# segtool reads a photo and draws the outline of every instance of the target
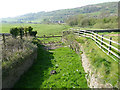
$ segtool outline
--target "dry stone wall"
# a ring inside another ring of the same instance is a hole
[[[10,69],[7,76],[2,80],[2,87],[3,89],[7,88],[8,89],[13,88],[14,84],[19,80],[21,75],[25,73],[23,72],[26,72],[32,65],[34,61],[37,57],[37,50],[33,50],[35,51],[30,55],[24,58],[27,60],[23,60],[24,62],[19,66],[15,68]]]

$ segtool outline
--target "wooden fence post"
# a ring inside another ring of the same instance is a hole
[[[111,46],[112,42],[111,44],[112,37],[110,37],[109,47],[108,52],[108,54],[110,54]]]
[[[98,36],[96,34],[96,44],[97,42],[97,38]]]
[[[84,34],[86,38],[86,31],[84,31]]]
[[[103,41],[102,43],[103,39],[103,35],[102,34],[101,43],[101,47],[102,49]]]
[[[44,38],[43,42],[45,45],[45,35],[43,36]]]
[[[6,43],[5,38],[5,34],[2,34],[3,38],[3,43],[5,48],[6,46],[5,41]]]
[[[2,34],[3,38],[3,42],[5,43],[5,34]]]
[[[92,33],[92,40],[93,38],[93,31]]]

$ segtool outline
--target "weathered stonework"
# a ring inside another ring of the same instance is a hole
[[[9,75],[5,77],[2,81],[2,87],[3,89],[6,88],[8,89],[13,88],[13,87],[18,80],[19,80],[21,75],[25,73],[23,72],[26,72],[32,65],[34,61],[37,57],[37,50],[36,50],[30,55],[28,56],[30,57],[25,58],[27,59],[23,61],[25,62],[21,63],[23,64],[19,66],[10,70],[8,74]]]

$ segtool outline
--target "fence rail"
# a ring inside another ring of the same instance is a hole
[[[61,36],[40,36],[42,37],[36,36],[38,38],[50,38],[59,37],[63,37]]]
[[[112,43],[116,44],[116,45],[120,46],[120,43],[113,41],[112,38],[108,39],[108,38],[103,37],[103,35],[100,35],[91,30],[83,30],[75,29],[71,29],[75,31],[73,32],[76,33],[76,34],[91,38],[91,39],[96,42],[94,43],[108,55],[114,59],[115,61],[119,61],[117,60],[110,55],[111,54],[119,59],[120,59],[119,53],[120,54],[120,49],[119,49],[112,45]],[[3,42],[5,42],[5,36],[11,36],[11,34],[7,33],[0,33],[0,37],[1,35],[3,39],[2,38]],[[41,37],[37,36],[37,38],[46,38],[59,37],[63,37],[61,36],[43,36]],[[114,50],[113,52],[112,49],[116,50],[118,52],[117,54]],[[108,41],[109,43],[109,44],[106,42],[104,40]],[[68,30],[67,32],[69,33]],[[111,31],[110,29],[109,31]],[[103,45],[104,44],[106,45]]]
[[[119,60],[120,58],[119,53],[120,55],[120,49],[119,49],[112,45],[113,42],[116,46],[120,46],[120,43],[116,42],[112,40],[112,37],[110,37],[110,39],[103,37],[103,35],[100,35],[94,32],[95,31],[87,30],[82,30],[78,31],[75,31],[73,32],[82,36],[91,38],[94,42],[95,40],[95,44],[101,49],[108,55],[114,59],[114,60],[118,62],[119,61],[115,59],[118,58]],[[116,52],[112,50],[114,50],[118,51]],[[108,45],[107,41],[108,42],[110,43]],[[107,42],[103,41],[106,40]],[[112,54],[113,56],[109,55]],[[114,55],[116,58],[113,57]]]

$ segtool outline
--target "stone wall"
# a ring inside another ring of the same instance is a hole
[[[32,65],[34,61],[37,57],[37,50],[38,49],[34,50],[34,52],[30,55],[24,58],[26,59],[22,61],[25,61],[19,66],[15,68],[10,69],[9,73],[8,74],[2,81],[2,87],[3,89],[8,88],[8,89],[13,88],[13,87],[15,84],[20,78],[20,76],[24,74],[24,72],[26,72]]]

